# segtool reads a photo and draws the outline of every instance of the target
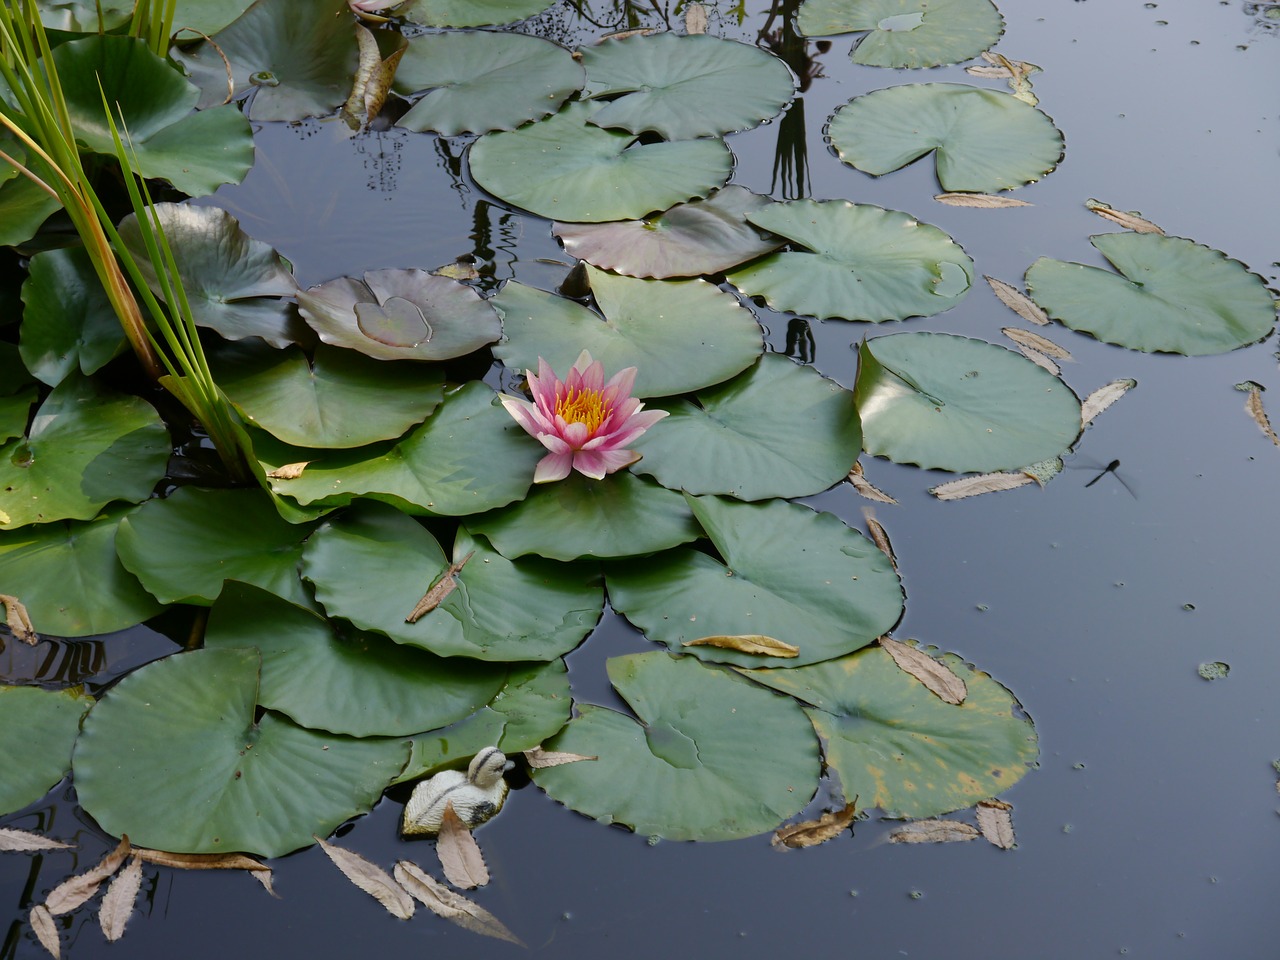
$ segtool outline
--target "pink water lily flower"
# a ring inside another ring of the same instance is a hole
[[[602,365],[584,349],[562,382],[544,359],[540,357],[538,375],[525,371],[533,402],[504,394],[499,397],[508,413],[551,452],[537,464],[533,482],[542,483],[563,479],[574,469],[590,478],[599,479],[639,460],[641,455],[625,447],[655,423],[669,414],[665,411],[643,411],[643,404],[631,395],[637,368],[625,368],[606,383]]]

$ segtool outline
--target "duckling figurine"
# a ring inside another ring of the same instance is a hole
[[[469,828],[479,826],[497,813],[504,804],[509,789],[502,775],[512,765],[496,746],[483,748],[472,760],[466,773],[454,770],[443,771],[416,786],[405,808],[402,829],[404,835],[437,834],[441,827],[446,804],[450,804],[462,822]]]

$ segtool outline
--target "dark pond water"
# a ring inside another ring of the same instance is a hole
[[[809,851],[775,852],[764,838],[721,844],[657,843],[576,816],[532,789],[515,790],[504,813],[479,833],[495,882],[477,898],[542,955],[564,957],[847,955],[869,957],[1072,960],[1109,956],[1267,960],[1280,955],[1280,798],[1271,761],[1280,756],[1280,653],[1276,572],[1280,567],[1279,453],[1246,415],[1236,382],[1257,380],[1280,398],[1275,339],[1223,356],[1193,359],[1132,353],[1057,328],[1050,334],[1076,355],[1063,375],[1080,395],[1121,376],[1140,385],[1087,431],[1065,473],[1048,486],[943,504],[925,492],[945,477],[876,460],[865,464],[870,479],[902,502],[875,511],[893,539],[909,599],[898,633],[959,653],[1014,690],[1038,726],[1041,764],[1011,791],[1019,847],[1007,853],[985,844],[890,847],[887,822],[864,822],[854,835]],[[1008,211],[957,210],[934,203],[932,172],[919,166],[877,181],[844,167],[825,149],[821,126],[834,107],[861,92],[918,77],[851,66],[845,37],[818,58],[823,74],[805,93],[803,137],[791,120],[732,138],[739,184],[778,196],[840,197],[907,210],[953,234],[985,273],[1014,283],[1038,255],[1101,263],[1085,238],[1109,228],[1082,207],[1090,196],[1149,215],[1168,231],[1226,251],[1278,285],[1280,38],[1255,24],[1264,5],[1212,0],[1005,0],[1004,54],[1041,65],[1034,91],[1066,136],[1066,159],[1056,173],[1020,194],[1036,206]],[[494,264],[495,276],[548,286],[562,277],[564,258],[543,220],[502,210],[470,183],[459,161],[463,143],[395,132],[350,138],[338,122],[261,129],[258,165],[243,186],[213,198],[293,261],[304,285],[377,267],[432,267],[468,253]],[[111,955],[203,958],[383,955],[490,958],[515,951],[424,916],[403,924],[347,883],[316,849],[277,862],[277,901],[244,876],[151,873],[144,910]],[[55,882],[99,857],[105,844],[62,789],[11,825],[80,840],[80,854],[0,856],[1,958],[43,956],[22,918]],[[570,663],[577,698],[610,703],[603,659],[646,645],[611,614]],[[997,342],[1013,318],[982,285],[947,315],[890,326],[961,333]],[[101,679],[172,647],[142,629],[97,648],[82,644],[54,651]],[[400,805],[393,797],[352,827],[342,842],[383,864],[432,852],[396,839]],[[813,324],[818,368],[851,385],[858,325]],[[76,960],[105,955],[102,935],[88,916],[63,936]],[[810,501],[860,527],[862,501],[844,486]],[[538,22],[545,34],[574,43],[588,34],[564,8]],[[0,653],[0,674],[27,677],[40,665],[10,643]],[[1196,673],[1206,660],[1230,663],[1230,677],[1209,683]],[[757,311],[781,350],[789,317]],[[754,38],[760,16],[722,33]],[[929,71],[929,79],[965,81],[959,67]],[[775,177],[781,134],[787,174]],[[1115,459],[1116,473],[1088,482]]]

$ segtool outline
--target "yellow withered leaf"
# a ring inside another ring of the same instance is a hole
[[[686,4],[685,11],[685,30],[687,35],[706,34],[708,26],[708,14],[705,5],[699,2],[691,2]]]
[[[1068,350],[1059,346],[1052,341],[1033,332],[1011,327],[1003,327],[1002,332],[1017,344],[1028,348],[1055,359],[1071,361],[1074,359]]]
[[[869,535],[875,544],[888,558],[896,572],[897,568],[896,557],[887,533],[881,524],[875,518],[871,507],[863,507],[862,511]]]
[[[1251,381],[1236,385],[1238,389],[1243,389],[1247,394],[1245,409],[1266,437],[1275,445],[1280,445],[1280,439],[1272,427],[1263,405],[1262,398],[1262,389],[1260,385]]]
[[[104,896],[99,912],[99,923],[107,941],[112,942],[118,940],[123,935],[126,924],[133,911],[142,881],[142,860],[136,854],[131,857],[127,866],[113,879]]]
[[[28,645],[35,645],[38,640],[38,635],[25,607],[16,596],[0,594],[0,603],[6,607],[7,623],[16,639]],[[8,522],[6,518],[0,522]]]
[[[431,586],[406,618],[406,623],[413,623],[433,610],[451,594],[457,587],[456,577],[475,554],[471,551],[458,562],[451,564]]]
[[[1014,489],[1034,482],[1034,478],[1026,473],[999,472],[971,476],[941,484],[929,490],[939,500],[956,500],[988,493]]]
[[[829,811],[822,814],[819,819],[781,827],[775,831],[771,840],[771,845],[776,847],[797,848],[805,848],[821,844],[839,835],[849,828],[856,815],[856,801],[837,811]]]
[[[266,477],[270,479],[278,479],[285,480],[296,479],[301,476],[306,467],[309,465],[310,461],[303,461],[283,465],[272,471],[266,473]]]
[[[1026,358],[1054,376],[1059,376],[1061,371],[1059,366],[1055,361],[1036,350],[1022,345],[1018,345],[1019,352]]]
[[[958,704],[963,702],[968,693],[966,684],[943,663],[914,646],[883,635],[878,642],[891,656],[899,668],[921,682],[933,693],[947,703]]]
[[[1130,390],[1137,386],[1137,380],[1129,378],[1112,381],[1089,394],[1082,403],[1082,424],[1087,426],[1102,412],[1119,399]]]
[[[1030,202],[1010,197],[978,193],[947,192],[934,195],[933,199],[946,205],[963,207],[984,209],[1007,208],[1031,206]]]
[[[848,478],[855,491],[867,499],[888,504],[897,505],[899,501],[881,491],[865,479],[861,462],[855,462]]]
[[[531,768],[536,769],[552,767],[574,762],[598,760],[598,756],[589,756],[566,752],[546,751],[540,745],[523,751],[524,757]]]
[[[30,910],[29,919],[32,929],[41,945],[57,960],[60,956],[60,940],[57,927],[46,905],[38,904]]]
[[[12,828],[0,828],[0,851],[7,852],[30,851],[52,849],[73,849],[74,845],[59,841],[37,834]]]
[[[682,642],[684,646],[707,645],[755,655],[791,658],[798,656],[799,652],[798,647],[772,637],[761,635],[713,635]]]
[[[261,862],[243,854],[185,854],[141,848],[135,848],[134,853],[145,862],[180,869],[204,870],[215,869],[245,870],[267,890],[272,896],[276,896],[273,888],[271,868]]]

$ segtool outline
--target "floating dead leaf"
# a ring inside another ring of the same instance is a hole
[[[1237,389],[1247,393],[1245,410],[1255,422],[1266,437],[1276,445],[1280,445],[1280,438],[1273,429],[1263,406],[1262,397],[1263,386],[1253,381],[1247,381],[1235,385]]]
[[[1053,360],[1036,350],[1022,345],[1018,345],[1019,352],[1025,357],[1054,376],[1059,376],[1061,372],[1059,365]]]
[[[905,823],[902,827],[890,834],[890,841],[896,843],[939,843],[971,841],[981,835],[977,828],[961,821],[934,819],[927,819]]]
[[[507,941],[522,946],[526,945],[490,913],[437,881],[411,861],[398,861],[394,869],[395,879],[412,895],[435,914],[473,932]]]
[[[865,479],[861,462],[855,462],[848,478],[855,491],[865,498],[873,501],[896,505],[899,501],[881,491]]]
[[[119,940],[133,911],[142,881],[142,859],[135,854],[131,857],[127,866],[113,879],[104,896],[99,912],[99,923],[108,942]]]
[[[45,905],[39,904],[33,907],[29,915],[30,924],[39,942],[55,959],[60,958],[60,940],[57,927],[49,911]]]
[[[351,92],[341,111],[349,126],[355,129],[377,117],[385,101],[394,78],[396,68],[408,47],[407,40],[400,36],[396,49],[384,59],[374,33],[361,24],[356,23],[355,30],[359,53],[358,63]],[[389,36],[388,32],[382,31],[382,35]]]
[[[28,645],[35,645],[38,640],[38,635],[25,607],[16,596],[0,594],[0,602],[6,607],[7,623],[16,639]],[[6,515],[1,522],[9,522]]]
[[[933,693],[945,702],[957,705],[963,703],[967,695],[967,687],[962,679],[954,674],[946,665],[914,646],[883,635],[878,642],[888,652],[900,669],[917,679]]]
[[[469,828],[465,825],[454,810],[451,801],[446,803],[437,842],[437,851],[446,879],[457,888],[470,890],[488,884],[490,877],[482,852]]]
[[[689,2],[685,8],[685,30],[687,35],[706,34],[708,26],[708,14],[705,5],[699,2]]]
[[[988,67],[977,66],[966,68],[966,72],[974,76],[1006,79],[1014,97],[1033,106],[1038,105],[1038,98],[1033,94],[1030,76],[1042,70],[1037,64],[1022,61],[1010,60],[999,53],[983,52],[982,57],[987,61]]]
[[[682,642],[684,646],[704,645],[733,650],[748,654],[786,658],[793,658],[799,655],[799,647],[771,637],[762,635],[712,635]]]
[[[1101,413],[1123,396],[1127,392],[1137,386],[1137,381],[1131,378],[1114,380],[1090,393],[1082,403],[1082,424],[1087,426]]]
[[[433,610],[451,594],[457,587],[456,578],[475,553],[471,551],[459,561],[450,565],[431,586],[406,618],[406,623],[416,623],[420,618]]]
[[[326,854],[351,882],[375,898],[396,918],[408,920],[413,916],[415,909],[413,900],[403,887],[383,870],[362,856],[352,851],[326,842],[318,837],[314,837]]]
[[[1025,473],[998,472],[971,476],[941,484],[929,490],[939,500],[949,501],[1017,488],[1035,482],[1035,478]]]
[[[1085,203],[1086,208],[1103,218],[1138,233],[1149,233],[1164,234],[1163,228],[1133,212],[1127,212],[1114,209],[1109,204],[1090,198]]]
[[[1011,327],[1004,327],[1001,332],[1020,346],[1025,346],[1049,357],[1062,360],[1073,361],[1074,359],[1069,352],[1052,341],[1033,332]]]
[[[1031,206],[1030,202],[1010,197],[978,193],[967,193],[948,192],[935,195],[933,200],[952,206],[986,209]]]
[[[290,480],[299,478],[311,461],[302,461],[283,465],[272,471],[266,473],[266,477],[270,479]]]
[[[849,828],[856,814],[856,802],[847,805],[839,811],[829,811],[822,814],[819,819],[781,827],[775,831],[771,840],[771,845],[776,847],[797,848],[807,848],[823,843],[839,835]]]
[[[619,40],[634,36],[647,36],[652,35],[658,32],[657,28],[646,27],[640,28],[625,30],[601,36],[596,42],[597,45],[612,40]]]
[[[557,766],[580,761],[591,761],[598,760],[598,756],[589,756],[566,752],[546,751],[539,745],[523,752],[526,760],[531,768],[537,769]]]
[[[1024,293],[1006,282],[987,276],[983,276],[999,300],[1025,320],[1040,325],[1046,325],[1050,323],[1050,318],[1039,306]]]
[[[104,880],[114,874],[132,850],[126,835],[114,850],[105,856],[97,865],[78,875],[68,878],[51,891],[45,901],[45,905],[51,915],[58,916],[71,912],[94,896]]]
[[[430,273],[459,281],[477,280],[481,274],[472,263],[459,260],[441,266]]]
[[[37,834],[12,828],[0,828],[0,852],[18,852],[57,849],[73,849],[75,845],[59,841]]]
[[[875,518],[872,508],[863,507],[862,511],[869,534],[875,544],[890,560],[895,572],[898,568],[895,554],[888,536],[882,525]]]
[[[273,890],[272,869],[264,863],[242,854],[183,854],[135,847],[134,853],[145,862],[180,869],[204,870],[217,869],[246,870],[273,896],[277,896]]]
[[[1016,843],[1011,815],[1012,805],[1003,801],[993,799],[979,802],[975,808],[977,821],[983,837],[1001,849],[1012,849]]]

